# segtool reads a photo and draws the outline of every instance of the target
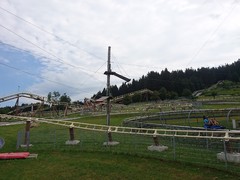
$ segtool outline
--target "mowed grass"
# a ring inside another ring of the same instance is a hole
[[[1,160],[0,163],[1,174],[0,179],[74,179],[238,179],[238,176],[222,171],[201,167],[173,162],[163,161],[158,159],[127,155],[102,152],[68,151],[41,151],[39,155],[38,159],[10,160]]]
[[[96,146],[92,142],[93,139],[102,139],[97,145],[102,148],[103,137],[96,133],[94,138],[87,132],[84,140],[82,136],[84,133],[76,134],[76,139],[80,139],[85,147],[81,149],[77,147],[73,148],[62,148],[63,145],[58,145],[54,149],[52,141],[49,145],[41,144],[34,144],[33,148],[30,148],[30,152],[39,154],[37,159],[13,160],[0,160],[0,179],[240,179],[238,174],[233,174],[228,171],[214,169],[215,166],[205,167],[194,162],[191,163],[192,159],[190,154],[195,154],[187,146],[183,151],[176,154],[177,160],[167,158],[165,160],[159,155],[152,157],[143,154],[131,153],[130,145],[121,143],[121,145],[114,151],[102,150],[98,150]],[[24,129],[25,125],[15,125],[17,126],[0,127],[0,137],[4,138],[6,142],[5,147],[0,150],[0,152],[12,152],[16,151],[17,132]],[[51,130],[54,125],[40,124],[40,127],[31,129],[31,132],[39,135],[34,137],[39,143]],[[123,114],[111,115],[111,125],[121,126],[124,119],[130,117],[143,115],[143,111],[135,114]],[[106,118],[105,114],[100,116],[94,116],[82,117],[75,121],[96,124],[106,124]],[[64,133],[60,139],[64,143],[69,138],[68,129],[65,131],[60,130],[65,127],[56,126],[58,132],[60,128],[59,132]],[[190,121],[191,125],[198,126],[202,124],[202,119],[195,119]],[[168,121],[174,124],[184,125],[186,121],[176,121]],[[183,154],[188,150],[189,156],[185,157],[190,159],[183,162]],[[172,153],[170,150],[162,154],[162,156],[167,156]],[[139,144],[135,144],[135,149],[139,149],[141,146]],[[212,157],[214,162],[217,154],[213,153]],[[199,156],[205,158],[204,154],[199,154]],[[146,140],[146,143],[153,141],[149,138],[151,140]],[[24,149],[20,149],[17,151],[24,151]],[[134,137],[133,141],[139,137]],[[126,142],[123,137],[123,142]],[[198,159],[196,156],[194,160]],[[142,145],[146,148],[145,144]]]
[[[124,114],[112,114],[110,120],[110,125],[113,126],[121,126],[124,119],[131,117],[134,117],[138,115],[142,115],[139,113],[133,113],[129,114],[128,113]],[[73,120],[75,121],[84,122],[84,123],[97,124],[106,125],[106,115],[100,115],[98,116],[91,116],[83,117],[77,120]]]
[[[62,131],[63,127],[44,124],[41,123],[39,127],[31,129],[31,132],[37,134],[40,140],[36,139],[36,142],[43,143],[40,142],[48,131],[52,131],[52,128],[56,127],[61,133],[64,132],[64,134],[60,134],[62,145],[57,145],[55,149],[52,142],[49,146],[45,144],[36,144],[30,149],[30,153],[38,153],[38,159],[10,160],[0,160],[0,179],[83,179],[240,179],[237,174],[233,174],[227,171],[214,169],[214,165],[212,168],[206,167],[192,163],[182,163],[178,161],[168,160],[164,160],[160,157],[151,157],[141,154],[125,152],[125,150],[131,146],[121,147],[124,145],[117,147],[118,151],[98,151],[92,141],[94,139],[103,139],[101,135],[99,136],[97,132],[93,133],[94,137],[90,137],[89,133],[86,133],[86,138],[82,141],[83,145],[79,147],[71,148],[63,147],[65,142],[68,138],[68,128],[66,131]],[[11,152],[16,151],[17,132],[24,129],[24,125],[14,125],[16,126],[0,127],[0,137],[4,138],[6,142],[5,146],[0,151],[1,152]],[[104,116],[90,117],[85,117],[75,121],[97,124],[106,124],[106,117]],[[111,115],[111,125],[121,125],[124,118],[135,116],[132,114],[125,114],[121,115]],[[76,134],[76,139],[81,139],[85,133],[85,131],[80,134]],[[87,148],[83,149],[85,144],[94,145],[92,149]],[[17,151],[24,151],[24,149],[20,149]],[[139,148],[138,143],[135,147]],[[101,144],[97,144],[100,146],[103,148]],[[164,152],[168,154],[172,152]],[[49,139],[44,140],[49,141]]]

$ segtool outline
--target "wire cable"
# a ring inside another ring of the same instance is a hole
[[[237,1],[239,0],[235,0],[230,11],[217,26],[211,34],[207,39],[200,47],[192,57],[188,63],[187,63],[186,67],[188,67],[193,60],[199,55],[202,50],[209,42],[214,35],[215,35],[222,25],[232,13],[237,6],[239,2]]]
[[[68,44],[82,51],[83,51],[88,54],[100,60],[105,61],[106,61],[106,60],[100,57],[81,48],[80,48],[74,44],[68,41],[67,41],[60,37],[44,29],[37,25],[32,23],[33,22],[28,21],[21,17],[4,8],[0,6],[0,10],[1,9],[6,12],[19,19],[29,24],[46,33],[51,35],[57,39],[62,41],[63,42]],[[151,68],[156,69],[162,69],[161,67],[151,66],[152,67],[148,66],[135,64],[121,63],[119,63],[119,64],[131,66],[146,68],[151,69]]]
[[[41,50],[46,53],[50,55],[51,56],[55,57],[57,59],[51,59],[59,63],[67,65],[74,68],[78,68],[84,70],[84,71],[88,71],[93,72],[91,71],[79,66],[73,65],[64,61],[63,60],[52,53],[47,51],[39,46],[30,41],[22,36],[16,33],[8,28],[1,24],[0,25],[0,26],[13,34],[17,36],[25,41]]]
[[[112,63],[117,62],[115,63],[121,74],[123,74],[122,71],[123,69],[123,73],[124,72],[126,76],[130,77],[124,68],[121,67],[119,62],[117,60],[116,56],[112,55],[113,59]],[[121,69],[122,69],[122,70],[121,71]]]
[[[82,51],[92,56],[93,57],[102,61],[104,61],[106,60],[94,54],[89,52],[84,49],[83,49],[72,43],[66,40],[65,40],[59,36],[56,35],[33,23],[19,16],[4,8],[0,6],[0,9],[8,13],[17,18],[30,25],[35,27],[36,28],[48,34],[65,43]]]
[[[87,51],[81,48],[80,48],[74,44],[68,41],[67,41],[60,37],[44,29],[37,25],[32,23],[17,15],[11,12],[0,6],[0,10],[1,9],[6,12],[25,22],[26,23],[27,23],[35,27],[44,32],[53,36],[57,39],[74,47],[81,50],[82,51],[83,51],[88,54],[94,57],[103,61],[106,61],[103,58],[99,57],[94,54]],[[163,69],[159,67],[154,66],[156,67],[151,66],[153,67],[142,65],[133,64],[123,63],[118,63],[124,65],[125,65],[138,67],[150,69],[152,68],[155,69]],[[85,71],[87,70],[85,69],[84,69]],[[74,65],[69,65],[72,66]],[[59,59],[58,57],[57,59]]]
[[[19,37],[30,44],[38,48],[44,52],[56,58],[57,59],[47,58],[53,60],[59,63],[67,65],[73,68],[81,69],[85,74],[94,79],[96,79],[101,82],[103,82],[97,78],[93,77],[94,76],[87,73],[86,72],[86,71],[96,74],[94,73],[98,73],[98,71],[92,71],[79,66],[76,66],[69,63],[67,63],[63,60],[57,56],[52,53],[49,52],[37,45],[30,41],[18,34],[6,27],[1,24],[0,23],[0,27],[4,28],[5,29],[15,35]]]
[[[71,88],[72,90],[73,88],[80,91],[81,92],[89,93],[89,91],[85,91],[81,89],[65,84],[58,81],[54,81],[50,79],[43,77],[41,77],[36,74],[31,73],[27,71],[25,71],[19,68],[5,64],[5,63],[0,62],[1,65],[15,70],[28,75],[30,76],[37,77],[39,79],[47,80],[48,81],[52,83],[53,83],[67,87]]]

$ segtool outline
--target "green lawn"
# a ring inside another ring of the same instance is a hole
[[[39,127],[31,129],[31,133],[33,145],[30,149],[30,153],[38,153],[38,159],[12,160],[0,160],[0,167],[1,173],[0,179],[238,179],[238,174],[233,174],[224,169],[224,163],[220,163],[223,168],[217,171],[217,166],[212,165],[218,163],[216,159],[216,152],[206,151],[204,148],[198,151],[187,140],[176,142],[177,146],[176,160],[173,159],[173,152],[171,146],[171,141],[162,139],[161,143],[169,146],[169,150],[165,152],[161,153],[156,152],[150,153],[146,150],[146,146],[152,144],[152,140],[150,137],[134,136],[113,134],[114,139],[120,140],[120,145],[112,148],[101,146],[106,137],[104,133],[92,132],[80,130],[76,130],[76,139],[80,139],[81,143],[77,146],[67,146],[63,143],[69,138],[68,128],[45,124],[40,124]],[[17,132],[24,130],[24,125],[14,125],[16,126],[0,127],[0,137],[4,137],[6,143],[0,152],[5,152],[24,151],[25,149],[16,149]],[[88,122],[97,122],[101,124],[105,122],[104,117],[94,118],[83,118],[81,121]],[[205,154],[211,154],[213,161],[206,165],[196,163],[195,161],[207,160]],[[112,123],[118,125],[126,115],[118,115],[112,117]],[[53,135],[52,132],[56,132],[56,144],[52,139]],[[234,164],[233,168],[238,168]]]
[[[38,154],[38,159],[14,160],[0,160],[0,179],[239,179],[238,164],[219,162],[216,157],[216,153],[223,151],[223,142],[202,140],[192,139],[176,139],[176,150],[173,149],[173,140],[170,138],[160,138],[160,143],[169,147],[168,151],[162,152],[149,152],[146,147],[153,143],[152,137],[147,136],[131,135],[113,134],[114,140],[120,141],[120,145],[113,147],[105,147],[101,144],[106,140],[106,133],[75,129],[75,139],[80,139],[80,144],[76,146],[66,146],[65,141],[69,139],[68,127],[64,127],[41,123],[40,126],[31,129],[31,141],[33,144],[29,151]],[[6,142],[4,147],[0,151],[5,152],[24,151],[25,149],[16,149],[17,133],[24,130],[25,124],[4,127],[0,127],[0,137],[4,138]],[[75,114],[68,117],[80,117],[74,121],[96,124],[106,124],[106,115],[90,116],[80,116]],[[124,119],[126,118],[148,114],[145,112],[131,113],[120,114],[111,114],[111,125],[116,126],[121,126]],[[202,126],[202,119],[196,119],[184,120],[172,120],[167,122],[167,124],[172,124],[198,126]],[[219,118],[221,124],[225,125],[226,120],[223,118]],[[238,142],[237,146],[238,150],[240,145]]]
[[[0,179],[67,179],[238,179],[238,176],[222,171],[191,165],[184,164],[176,162],[170,162],[152,158],[147,158],[143,157],[109,153],[76,151],[46,151],[39,152],[39,159],[13,160],[4,160],[0,161],[1,176]]]

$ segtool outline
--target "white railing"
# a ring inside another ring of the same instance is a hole
[[[124,134],[131,134],[142,135],[153,136],[174,137],[191,138],[212,139],[236,140],[240,140],[240,131],[238,130],[225,130],[217,131],[219,130],[214,131],[204,130],[177,130],[161,129],[139,128],[126,127],[118,126],[110,126],[94,124],[84,123],[79,122],[69,121],[58,119],[52,119],[28,117],[14,116],[0,114],[0,118],[10,119],[25,120],[29,120],[39,122],[68,127],[72,127],[85,130],[107,132],[117,133]]]

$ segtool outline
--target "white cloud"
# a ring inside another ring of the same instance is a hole
[[[107,47],[112,45],[112,53],[117,59],[117,63],[112,63],[113,71],[119,71],[118,62],[129,76],[136,79],[151,70],[161,71],[161,69],[167,68],[171,70],[191,67],[196,68],[203,66],[216,66],[235,61],[239,58],[240,28],[239,20],[240,14],[238,1],[227,1],[223,0],[213,1],[201,0],[197,1],[191,0],[155,0],[145,1],[141,0],[123,1],[102,0],[98,1],[66,1],[62,0],[56,1],[49,0],[37,1],[27,0],[23,1],[11,0],[13,1],[1,0],[0,6],[5,9],[55,35],[44,32],[12,15],[0,8],[0,40],[4,43],[31,52],[44,66],[40,76],[64,84],[75,87],[77,89],[66,87],[65,89],[59,84],[52,83],[47,80],[42,80],[28,89],[28,90],[42,92],[56,90],[61,87],[63,92],[69,92],[76,97],[82,98],[81,92],[85,96],[90,96],[105,86],[106,78],[103,74],[107,65],[101,67],[107,59]],[[121,84],[122,80],[112,77],[112,84]],[[64,64],[58,63],[58,61],[64,62]],[[139,66],[126,65],[135,64]]]

